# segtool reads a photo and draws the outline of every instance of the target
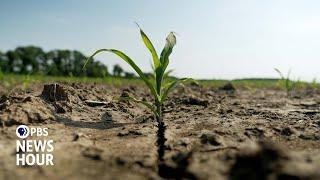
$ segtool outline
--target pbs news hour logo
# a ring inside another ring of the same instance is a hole
[[[48,128],[30,127],[29,127],[25,125],[21,125],[16,128],[16,134],[19,139],[16,140],[16,165],[19,166],[29,165],[30,166],[36,165],[43,166],[50,166],[54,165],[53,161],[54,159],[53,154],[54,148],[53,144],[53,140],[48,139],[42,140],[44,139],[43,137],[47,137],[49,135],[48,130]],[[35,139],[37,138],[28,139],[28,137],[41,137],[43,138],[41,140]]]

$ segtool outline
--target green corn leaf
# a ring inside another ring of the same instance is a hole
[[[164,79],[168,78],[173,71],[175,70],[171,69],[167,71],[166,71],[163,76]]]
[[[169,93],[178,85],[182,83],[185,83],[190,81],[194,81],[197,82],[191,78],[181,78],[183,79],[179,79],[174,81],[170,83],[165,87],[164,86],[164,90],[163,94],[161,98],[161,103],[163,103],[166,99]]]
[[[161,94],[161,89],[163,77],[163,73],[162,66],[161,66],[155,70],[156,84],[156,91],[160,96]]]
[[[164,48],[161,53],[160,58],[160,62],[161,66],[158,68],[156,68],[156,87],[157,93],[161,95],[161,86],[164,76],[164,74],[169,63],[169,57],[172,52],[174,45],[175,47],[176,42],[176,38],[173,32],[170,32],[166,39],[166,43]]]
[[[140,30],[140,33],[143,41],[145,45],[149,50],[152,55],[154,66],[156,68],[158,68],[160,65],[160,61],[156,51],[152,43],[148,37],[144,32],[139,26],[138,24],[137,24]]]
[[[120,99],[125,100],[131,101],[142,104],[143,105],[153,112],[157,117],[158,114],[155,107],[151,104],[145,101],[136,99],[136,98],[130,96],[126,96],[124,97],[120,97]]]
[[[85,63],[83,67],[84,69],[89,60],[93,59],[93,57],[99,53],[104,52],[110,52],[115,54],[122,58],[125,61],[135,70],[140,77],[145,83],[149,88],[152,94],[159,103],[160,99],[160,98],[156,92],[156,91],[152,84],[141,70],[134,62],[134,61],[125,54],[122,52],[118,50],[112,49],[99,49],[88,58]]]
[[[285,79],[284,75],[283,75],[279,69],[275,68],[273,69],[280,75],[281,79]]]
[[[291,74],[291,70],[290,68],[287,74],[287,79],[289,79]]]
[[[172,52],[173,48],[176,44],[176,38],[173,32],[170,32],[166,39],[166,43],[164,48],[161,53],[160,58],[160,62],[162,66],[163,69],[162,69],[164,72],[169,63],[169,57]]]

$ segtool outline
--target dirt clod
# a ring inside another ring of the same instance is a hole
[[[299,137],[300,138],[306,140],[316,141],[320,140],[320,132],[319,134],[307,133],[302,133],[304,134],[300,134]]]
[[[291,135],[296,133],[297,132],[293,129],[289,127],[286,127],[282,129],[280,133],[281,133],[281,135],[287,136],[291,136]]]
[[[189,179],[193,180],[198,179],[195,174],[194,174],[188,170],[188,166],[190,165],[192,158],[192,152],[180,152],[178,153],[172,157],[172,159],[175,164],[170,166],[170,165],[163,163],[159,164],[158,169],[159,172],[158,172],[161,177],[168,179]]]
[[[103,150],[93,147],[88,147],[86,148],[82,151],[82,155],[85,157],[89,158],[93,160],[102,160],[101,155],[103,151]]]
[[[41,96],[46,100],[51,101],[49,102],[62,101],[67,101],[68,99],[68,95],[62,86],[58,84],[45,84],[42,91]]]
[[[139,136],[144,135],[140,132],[135,130],[130,130],[126,132],[119,132],[117,136],[121,137],[126,136]]]
[[[41,99],[35,99],[35,100],[31,102],[21,103],[16,103],[11,105],[6,108],[2,114],[0,114],[0,118],[3,122],[5,126],[10,126],[23,124],[42,123],[55,120],[55,118],[50,109],[45,106]]]
[[[202,134],[200,138],[202,144],[209,144],[214,146],[218,146],[222,144],[222,140],[221,139],[218,135],[210,133],[205,133],[207,134]]]
[[[104,106],[109,104],[106,102],[96,101],[90,100],[86,100],[85,103],[89,106],[91,107]]]
[[[60,101],[56,102],[53,102],[53,106],[54,106],[57,113],[61,113],[72,112],[72,107],[70,107],[66,101]]]
[[[0,110],[2,110],[6,108],[8,106],[9,106],[10,103],[8,97],[4,95],[2,95],[0,99]]]
[[[189,105],[195,105],[207,107],[209,103],[207,100],[203,100],[199,98],[193,97],[189,97],[182,100],[183,105],[184,104]]]
[[[253,128],[246,128],[244,133],[247,137],[252,138],[260,138],[264,136],[264,130],[261,128],[255,127]]]
[[[316,177],[310,178],[314,175],[317,176],[315,171],[313,172],[303,173],[304,166],[295,166],[294,164],[302,163],[296,161],[294,156],[287,153],[285,149],[281,146],[269,142],[263,141],[258,142],[260,143],[250,145],[243,149],[237,154],[234,165],[231,168],[229,174],[229,179],[233,180],[244,179],[263,179],[267,180],[283,178],[304,179],[316,179]]]
[[[9,98],[5,95],[2,95],[0,98],[0,104],[5,103],[8,99]]]

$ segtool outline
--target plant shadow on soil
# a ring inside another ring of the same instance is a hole
[[[135,124],[133,123],[116,123],[113,121],[111,116],[108,116],[108,113],[102,114],[101,121],[85,121],[81,120],[79,121],[71,119],[71,118],[59,116],[60,115],[55,114],[55,116],[58,122],[62,123],[67,126],[82,128],[94,129],[103,130],[115,128],[122,127],[126,125]]]

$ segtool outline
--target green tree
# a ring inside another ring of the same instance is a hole
[[[124,72],[122,68],[121,69],[121,65],[120,67],[117,63],[115,66],[114,64],[113,71],[113,75],[116,76],[121,77],[123,72]]]
[[[21,65],[20,73],[24,74],[37,73],[38,73],[45,70],[43,66],[45,62],[45,54],[43,50],[41,48],[33,46],[27,46],[23,47],[19,47],[15,49],[15,53],[16,52],[18,56],[18,60],[16,61],[21,61],[17,64]]]
[[[41,48],[33,46],[25,46],[23,47],[18,47],[14,50],[8,51],[4,54],[0,52],[0,67],[5,74],[10,72],[20,74],[40,74],[56,76],[79,76],[100,77],[104,77],[109,75],[107,66],[97,61],[88,62],[87,71],[83,71],[82,68],[84,64],[84,61],[87,57],[78,51],[62,50],[53,50],[46,53]],[[123,68],[119,67],[121,70]]]
[[[100,62],[96,61],[94,62],[88,63],[86,66],[87,76],[92,77],[106,77],[108,75],[108,71],[106,66]]]
[[[22,68],[21,65],[22,67],[22,62],[19,57],[19,55],[15,52],[17,51],[15,51],[10,50],[6,52],[6,56],[8,60],[8,65],[7,72],[20,73]]]
[[[134,73],[126,72],[124,74],[125,79],[126,78],[134,78],[135,76],[135,74]]]
[[[84,64],[83,58],[84,59],[88,58],[84,56],[81,52],[77,51],[72,51],[73,62],[72,73],[75,76],[85,76],[86,74],[87,73],[83,71],[82,68]]]
[[[73,64],[71,54],[72,54],[71,51],[67,50],[51,50],[53,51],[49,51],[46,55],[47,61],[47,74],[50,75],[56,75],[60,76],[64,75],[65,76],[72,75]]]
[[[9,70],[9,61],[6,55],[0,51],[0,71],[3,72],[8,72]]]

